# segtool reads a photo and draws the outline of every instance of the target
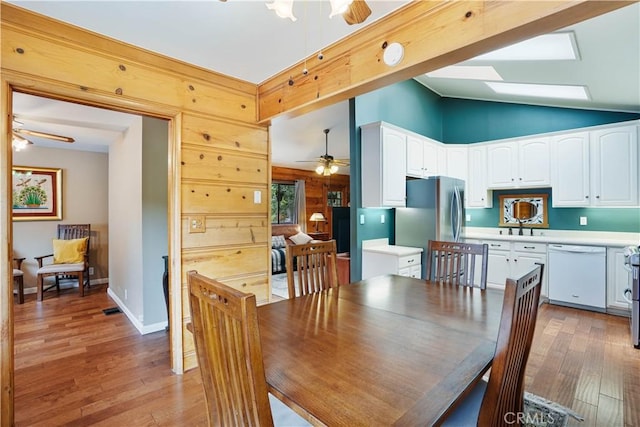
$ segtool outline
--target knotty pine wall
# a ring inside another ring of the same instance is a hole
[[[0,395],[2,409],[0,425],[11,425],[13,417],[13,305],[8,267],[11,250],[11,223],[8,192],[10,187],[11,150],[8,125],[11,117],[11,93],[15,90],[129,112],[170,119],[169,145],[171,154],[167,160],[169,175],[169,231],[171,266],[171,333],[172,369],[179,373],[197,365],[191,335],[184,326],[190,321],[186,285],[186,271],[193,269],[243,290],[255,293],[259,301],[266,302],[270,294],[269,283],[270,221],[269,216],[270,150],[267,126],[257,124],[257,105],[255,85],[180,62],[24,10],[4,2],[0,4],[1,71],[2,83],[0,91],[2,126],[0,154],[0,205],[2,235],[9,237],[2,249],[3,263],[0,308],[2,324]],[[203,216],[207,225],[204,233],[188,234],[188,219],[194,215]],[[262,191],[262,203],[254,204],[254,191]]]
[[[350,181],[350,175],[335,174],[328,177],[319,175],[313,171],[273,166],[272,169],[272,182],[293,182],[296,180],[305,180],[306,208],[306,223],[308,232],[315,230],[315,222],[308,221],[313,212],[322,212],[327,220],[326,224],[319,223],[319,231],[329,232],[331,237],[332,223],[332,211],[331,207],[327,206],[327,195],[328,191],[342,191],[343,195],[343,206],[347,207],[350,199],[349,189]]]

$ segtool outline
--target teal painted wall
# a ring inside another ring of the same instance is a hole
[[[442,113],[443,121],[443,138],[439,140],[446,143],[471,143],[544,133],[639,119],[640,114],[549,107],[447,98],[441,98],[439,105]]]
[[[640,209],[636,208],[551,208],[552,200],[551,188],[540,188],[536,189],[506,190],[493,190],[493,207],[482,209],[466,209],[465,213],[471,216],[471,221],[466,222],[466,226],[479,227],[497,227],[500,218],[499,199],[500,195],[527,194],[548,194],[548,217],[549,229],[562,230],[597,231],[640,232]],[[579,226],[580,216],[587,216],[587,226]]]
[[[384,121],[446,143],[470,143],[585,127],[631,120],[640,119],[640,114],[558,108],[447,98],[442,98],[415,81],[408,80],[350,100],[350,117],[351,178],[351,198],[352,215],[351,222],[351,280],[360,280],[362,240],[385,237],[394,242],[394,228],[393,210],[383,209],[365,209],[361,208],[360,155],[360,126],[371,122]],[[640,232],[640,208],[549,208],[550,229],[601,231]],[[525,194],[527,190],[511,190],[514,192],[494,191],[494,209],[467,209],[472,219],[467,225],[475,227],[497,227],[499,217],[497,197],[502,194]],[[588,226],[578,226],[579,216],[588,216]],[[383,212],[390,215],[384,224],[380,224],[379,217]],[[359,214],[365,214],[365,225],[359,225]],[[528,193],[542,193],[541,188]]]

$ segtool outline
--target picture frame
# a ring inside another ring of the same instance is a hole
[[[62,168],[50,168],[19,166],[13,166],[12,171],[12,217],[14,221],[61,220],[62,216]]]
[[[508,227],[549,228],[548,217],[548,194],[525,194],[521,195],[499,195],[500,217],[499,226]],[[517,219],[518,213],[526,212],[530,213],[531,217],[527,219]]]

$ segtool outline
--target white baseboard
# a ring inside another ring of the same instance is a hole
[[[120,299],[109,287],[107,293],[114,301],[131,322],[134,326],[140,333],[142,335],[165,330],[169,323],[165,321],[149,325],[143,325],[134,315]]]
[[[76,282],[68,281],[61,281],[60,285],[61,289],[77,288],[78,286],[77,280]],[[102,278],[100,279],[92,279],[91,282],[92,286],[94,284],[98,285],[103,284],[109,284],[109,278]],[[32,287],[24,287],[24,294],[33,294],[37,293],[37,285]]]

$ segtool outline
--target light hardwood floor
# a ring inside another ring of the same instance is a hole
[[[207,425],[199,371],[193,370],[181,376],[172,374],[169,367],[168,333],[160,332],[141,336],[123,314],[105,315],[102,310],[115,305],[106,294],[106,286],[93,286],[82,299],[72,290],[48,294],[42,303],[35,303],[35,295],[27,295],[25,305],[15,305],[15,336],[16,340],[15,393],[16,426],[126,426],[190,426]],[[579,426],[640,426],[640,351],[630,346],[628,319],[544,304],[541,308],[527,372],[526,390],[570,407],[586,418]]]

